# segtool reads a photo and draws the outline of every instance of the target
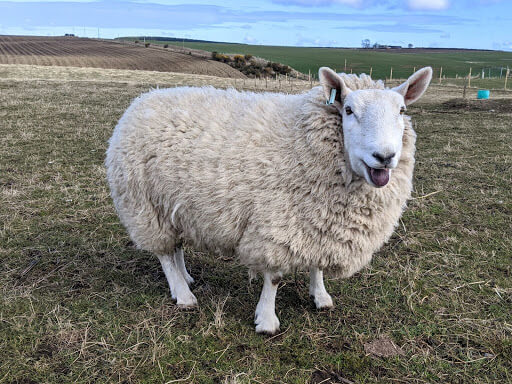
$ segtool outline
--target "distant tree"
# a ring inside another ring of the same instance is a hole
[[[371,43],[369,39],[363,39],[361,45],[362,43],[362,48],[367,49],[371,47]]]
[[[413,44],[409,43],[408,46],[409,49],[413,48]]]

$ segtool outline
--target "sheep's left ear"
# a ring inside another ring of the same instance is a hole
[[[342,78],[335,72],[331,69],[327,67],[321,67],[319,70],[319,79],[324,91],[325,96],[326,100],[330,100],[332,90],[336,91],[335,97],[333,101],[333,104],[340,112],[343,106],[343,102],[345,98],[351,91],[345,84]]]
[[[404,98],[406,105],[412,104],[420,98],[426,90],[431,81],[433,72],[431,67],[426,67],[419,70],[409,77],[407,81],[397,87],[393,88],[393,90],[401,94]]]

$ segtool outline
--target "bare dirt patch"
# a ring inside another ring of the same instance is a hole
[[[498,99],[478,100],[474,100],[459,98],[455,98],[457,99],[452,99],[445,102],[441,105],[447,110],[454,111],[481,111],[501,113],[512,113],[512,99]]]
[[[404,355],[404,351],[393,342],[387,335],[384,335],[371,342],[364,344],[364,348],[365,352],[375,357],[391,357],[399,355]]]
[[[186,53],[167,50],[162,47],[154,46],[146,47],[142,44],[131,44],[118,41],[71,37],[10,36],[0,36],[0,64],[25,64],[55,66],[89,67],[115,69],[128,69],[197,74],[233,78],[246,78],[242,73],[226,64]]]

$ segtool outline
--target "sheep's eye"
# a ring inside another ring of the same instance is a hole
[[[345,109],[345,111],[347,115],[351,115],[353,112],[350,106],[347,106]]]
[[[400,112],[400,113],[402,116],[405,112],[405,107],[401,107]]]

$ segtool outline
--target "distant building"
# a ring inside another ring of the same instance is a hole
[[[66,33],[65,36],[68,37],[75,37],[75,34],[70,33]]]
[[[374,49],[401,49],[402,47],[398,45],[383,45],[378,43],[374,43],[372,47]]]

